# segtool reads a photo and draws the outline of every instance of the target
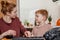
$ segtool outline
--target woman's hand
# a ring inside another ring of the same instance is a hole
[[[3,36],[11,35],[16,36],[16,31],[14,30],[9,30],[5,32],[0,35],[1,38],[5,37]]]
[[[32,35],[30,31],[27,31],[23,34],[27,37],[31,37]]]

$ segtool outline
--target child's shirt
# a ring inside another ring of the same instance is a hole
[[[32,31],[33,36],[38,37],[42,36],[48,31],[52,28],[51,25],[52,24],[45,24],[41,26],[35,26]]]

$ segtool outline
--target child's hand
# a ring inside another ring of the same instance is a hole
[[[27,37],[31,37],[32,36],[30,31],[27,31],[23,34]]]

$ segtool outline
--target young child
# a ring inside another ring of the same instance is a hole
[[[52,28],[50,24],[46,24],[45,21],[47,20],[48,14],[47,10],[43,9],[39,10],[38,9],[35,13],[35,22],[36,24],[32,31],[33,36],[38,37],[42,36],[41,37],[46,33],[46,32]]]

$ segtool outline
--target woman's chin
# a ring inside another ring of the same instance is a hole
[[[17,17],[13,17],[11,18],[15,18]]]

